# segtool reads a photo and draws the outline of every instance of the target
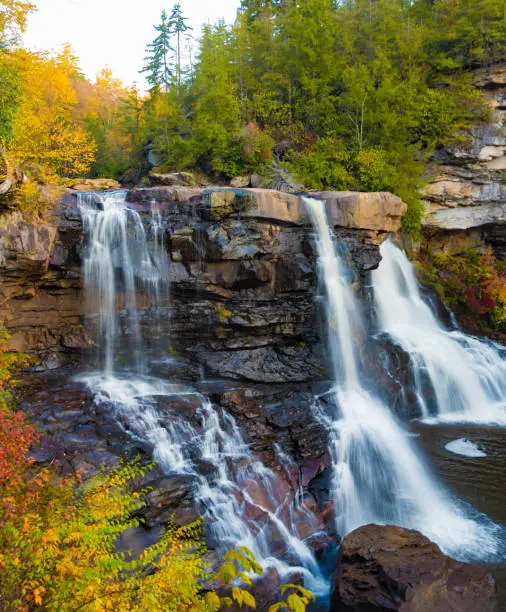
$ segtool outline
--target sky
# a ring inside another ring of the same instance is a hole
[[[144,88],[143,76],[138,73],[143,66],[146,46],[157,35],[152,26],[159,22],[161,13],[164,8],[169,12],[176,0],[36,0],[38,10],[30,16],[24,40],[26,46],[35,50],[59,50],[65,42],[70,42],[80,61],[82,71],[92,80],[102,68],[108,65],[116,76],[127,85],[137,82],[140,88]],[[240,0],[179,0],[185,16],[189,18],[189,23],[194,29],[192,34],[198,35],[203,23],[214,23],[221,17],[228,23],[233,23]]]

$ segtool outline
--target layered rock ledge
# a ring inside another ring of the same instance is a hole
[[[438,151],[426,171],[433,177],[425,192],[426,214],[422,224],[432,241],[433,249],[442,248],[450,252],[461,250],[463,245],[482,246],[491,245],[498,256],[502,257],[506,251],[506,64],[498,64],[489,68],[480,69],[474,73],[474,83],[489,105],[491,114],[489,121],[474,127],[467,135],[465,142],[446,146]]]
[[[161,314],[155,322],[146,297],[140,291],[138,298],[143,335],[154,347],[157,342],[203,366],[210,374],[262,383],[303,382],[326,377],[326,363],[321,344],[318,309],[314,298],[317,292],[312,233],[302,200],[294,195],[263,189],[206,188],[186,186],[168,186],[132,190],[126,194],[129,205],[141,214],[149,240],[153,206],[161,213],[164,226],[164,244],[170,263],[170,297],[163,300]],[[78,357],[82,350],[90,352],[94,345],[85,322],[93,319],[93,312],[85,319],[85,297],[82,286],[81,267],[86,242],[78,206],[80,194],[69,189],[43,225],[28,223],[15,213],[0,217],[0,315],[11,335],[11,348],[31,353],[41,368],[53,368]],[[327,201],[327,210],[338,239],[349,254],[350,264],[358,275],[376,267],[380,263],[379,246],[389,233],[398,231],[406,206],[399,198],[387,193],[322,192],[308,195]]]

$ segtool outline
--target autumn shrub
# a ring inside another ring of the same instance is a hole
[[[131,487],[150,469],[138,460],[101,473],[89,481],[79,485],[72,479],[60,481],[48,470],[42,470],[30,478],[29,462],[20,466],[18,453],[14,472],[24,475],[24,483],[15,477],[9,484],[11,494],[2,489],[0,508],[0,602],[2,610],[93,611],[115,610],[121,612],[154,611],[177,611],[212,612],[234,605],[252,609],[256,607],[255,599],[248,589],[252,584],[252,575],[262,575],[262,568],[248,549],[244,548],[229,551],[215,574],[211,575],[205,562],[200,520],[183,527],[169,522],[161,538],[137,556],[117,550],[118,539],[125,530],[141,526],[139,512],[145,504],[144,491]],[[284,610],[304,611],[314,595],[298,585],[288,585],[281,590],[286,600],[272,606],[271,611]],[[9,433],[23,440],[22,451],[37,439],[33,430],[21,420],[17,430],[9,426]]]
[[[441,252],[436,252],[422,268],[422,278],[427,282],[432,284],[443,300],[453,309],[462,314],[465,319],[473,322],[479,327],[501,332],[506,330],[506,271],[504,263],[496,259],[490,246],[483,252],[473,249],[454,255]]]
[[[9,144],[9,154],[21,165],[37,166],[54,177],[76,177],[88,173],[95,158],[96,144],[86,130],[83,122],[76,119],[78,100],[73,83],[78,71],[75,60],[67,46],[62,53],[54,57],[46,55],[39,55],[19,50],[17,54],[17,65],[21,78],[22,95],[16,112],[12,121],[12,138]]]
[[[143,464],[139,459],[108,472],[103,471],[94,478],[84,483],[78,478],[61,478],[51,469],[36,469],[28,455],[30,448],[40,440],[36,429],[27,422],[23,413],[16,410],[11,390],[16,367],[26,363],[26,357],[6,351],[7,332],[0,326],[0,609],[22,611],[35,609],[60,611],[65,610],[196,610],[211,611],[217,609],[213,597],[205,593],[202,585],[205,577],[200,520],[183,528],[170,523],[156,544],[147,548],[137,558],[117,550],[118,538],[127,529],[140,526],[141,520],[136,513],[145,505],[144,491],[134,486],[150,467]]]
[[[48,204],[47,200],[44,200],[41,196],[40,190],[36,182],[32,181],[29,181],[18,186],[13,192],[10,201],[12,208],[20,212],[24,217],[26,219],[30,221],[35,219],[46,211]]]

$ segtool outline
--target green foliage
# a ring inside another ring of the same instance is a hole
[[[184,72],[181,61],[182,55],[182,39],[184,35],[188,36],[188,32],[193,29],[187,25],[188,18],[184,17],[180,3],[176,3],[173,7],[169,20],[169,29],[175,38],[176,44],[176,63],[175,67],[177,87],[181,89],[181,80]]]
[[[333,137],[327,137],[318,140],[317,144],[305,151],[293,153],[290,157],[289,168],[295,174],[305,186],[311,189],[321,189],[328,188],[338,190],[347,190],[353,183],[353,177],[349,170],[351,156],[340,139]]]
[[[172,84],[176,84],[180,89],[184,70],[181,62],[183,36],[193,29],[186,24],[188,20],[183,14],[180,3],[176,3],[172,9],[169,17],[163,9],[160,23],[154,26],[159,35],[147,46],[148,56],[144,59],[148,62],[141,72],[146,73],[146,79],[151,87],[151,91],[156,94],[162,91],[167,92]]]
[[[20,98],[22,94],[20,71],[10,56],[0,51],[0,148],[6,146],[12,138],[13,134],[12,125],[14,117],[20,102]]]
[[[205,27],[201,41],[199,62],[196,71],[193,86],[193,93],[196,97],[193,119],[193,133],[196,151],[197,166],[205,173],[217,176],[234,176],[240,172],[241,154],[240,142],[237,137],[240,129],[240,109],[235,90],[231,69],[231,31],[222,24],[213,27],[209,26]]]
[[[178,91],[177,104],[174,99],[151,115],[152,137],[157,151],[170,169],[193,168],[221,180],[252,171],[266,176],[275,143],[283,143],[286,165],[307,188],[324,189],[387,190],[395,192],[408,203],[409,209],[403,225],[407,232],[418,235],[423,208],[420,198],[425,161],[440,144],[465,138],[472,123],[486,118],[486,104],[472,87],[466,69],[490,57],[498,57],[506,51],[503,0],[449,0],[435,3],[430,0],[417,0],[413,2],[306,0],[298,2],[244,0],[232,29],[221,24],[205,27],[194,73]]]

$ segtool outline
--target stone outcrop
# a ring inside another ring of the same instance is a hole
[[[335,588],[332,609],[352,612],[394,612],[498,612],[494,579],[481,568],[457,561],[443,554],[438,546],[417,531],[391,526],[368,525],[360,528],[345,537],[341,544],[334,579]]]
[[[327,369],[318,322],[319,314],[314,299],[316,288],[315,264],[310,225],[302,200],[296,195],[264,189],[240,189],[218,188],[186,191],[189,201],[182,202],[180,187],[152,190],[141,189],[128,193],[129,202],[143,211],[154,196],[166,218],[169,250],[172,262],[171,299],[167,335],[176,351],[190,352],[211,375],[257,382],[304,382],[327,377]],[[378,247],[389,232],[398,230],[406,205],[392,194],[312,193],[312,197],[325,199],[339,239],[346,241],[357,271],[362,272],[376,267],[380,260]]]
[[[506,64],[500,64],[476,71],[474,75],[474,82],[487,101],[491,109],[491,117],[489,122],[476,126],[469,133],[464,143],[445,146],[436,153],[428,167],[428,174],[434,176],[425,193],[426,214],[422,224],[430,236],[439,235],[443,249],[449,233],[468,232],[474,241],[479,240],[482,246],[491,245],[501,258],[506,251],[506,81]]]
[[[68,182],[67,187],[75,191],[95,191],[93,192],[112,190],[117,190],[121,189],[120,183],[114,179],[100,178],[95,179],[81,178],[72,182]]]
[[[194,174],[186,172],[181,172],[164,174],[152,172],[149,175],[149,182],[151,186],[193,186],[197,185],[197,180]]]
[[[183,184],[132,190],[127,195],[129,205],[139,212],[144,221],[149,239],[153,201],[159,209],[165,225],[164,243],[170,263],[171,281],[170,298],[162,304],[163,315],[155,326],[142,293],[138,296],[143,336],[154,342],[161,337],[169,340],[173,350],[205,368],[210,375],[266,383],[307,382],[327,377],[327,368],[320,332],[318,307],[314,297],[317,292],[312,233],[302,200],[295,195],[264,189],[199,188]],[[44,224],[27,223],[17,215],[4,215],[0,221],[0,260],[2,304],[0,314],[12,336],[11,347],[31,353],[42,367],[55,367],[94,346],[84,324],[84,299],[80,269],[85,242],[76,193],[69,190]],[[339,240],[345,242],[357,275],[376,267],[380,261],[379,246],[388,233],[397,231],[406,208],[400,199],[390,194],[334,193],[311,193],[311,197],[327,200],[327,209]]]
[[[398,232],[401,227],[401,220],[407,211],[407,205],[398,197],[390,193],[381,192],[377,193],[347,192],[317,192],[309,194],[318,199],[326,200],[332,222],[335,227],[380,232]]]

